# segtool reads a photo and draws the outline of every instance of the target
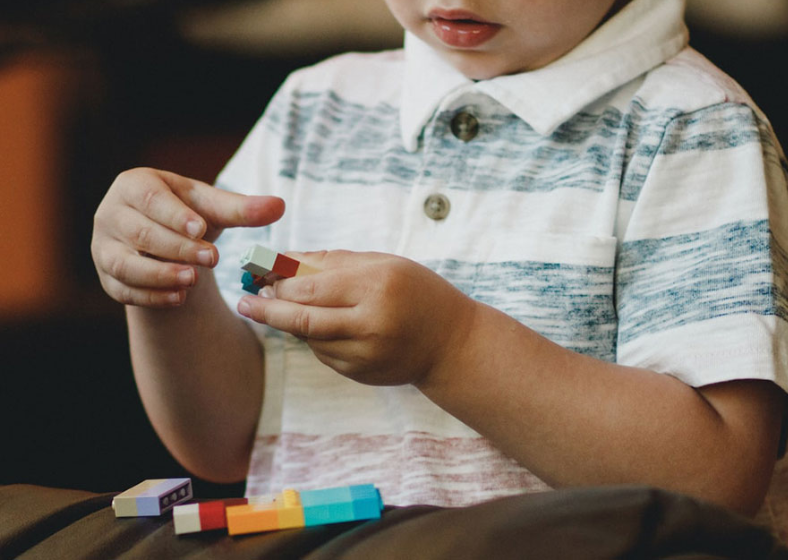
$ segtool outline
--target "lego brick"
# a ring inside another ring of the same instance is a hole
[[[224,528],[226,528],[226,507],[230,506],[223,501],[199,504],[200,522],[203,531]],[[238,502],[231,505],[241,505],[245,502]]]
[[[314,274],[320,271],[319,269],[305,264],[297,260],[259,245],[255,245],[247,250],[241,258],[241,267],[245,272],[242,277],[242,286],[245,291],[255,294],[266,284],[266,277],[271,280],[277,277],[284,278]]]
[[[242,277],[242,288],[246,291],[255,295],[259,294],[259,290],[265,285],[264,277],[253,275],[251,272],[245,271]]]
[[[244,506],[238,506],[228,507],[226,511],[228,533],[233,535],[262,532],[293,528],[305,527],[304,518],[298,492],[291,489],[286,489],[280,495],[253,498],[249,498],[249,503]]]
[[[348,487],[339,487],[318,490],[304,491],[300,494],[304,511],[305,525],[310,526],[350,521],[354,520],[352,497]]]
[[[226,507],[248,504],[247,498],[235,498],[233,499],[220,500],[175,506],[173,510],[174,529],[176,534],[183,534],[227,528]]]
[[[285,489],[277,499],[277,511],[279,528],[282,529],[304,527],[305,523],[303,508],[301,504],[299,493],[292,489]]]
[[[227,527],[229,535],[235,535],[269,531],[279,530],[279,523],[277,505],[275,501],[268,503],[259,503],[236,506],[226,508]]]
[[[174,530],[175,534],[181,534],[199,532],[203,530],[201,524],[199,507],[200,509],[200,504],[186,504],[176,506],[173,510],[173,514]]]
[[[306,526],[380,518],[383,505],[379,491],[370,484],[300,492],[300,498],[303,506]]]
[[[373,519],[380,517],[383,506],[382,498],[378,489],[372,484],[360,485],[351,486],[350,490],[353,506],[353,514],[355,520]]]
[[[264,276],[273,270],[278,254],[272,250],[258,245],[254,245],[245,252],[241,259],[241,268],[257,276]]]
[[[229,534],[242,534],[254,532],[259,532],[256,527],[261,526],[266,527],[271,525],[268,513],[264,513],[269,510],[274,510],[276,495],[260,495],[246,498],[247,505],[232,505],[227,507],[225,512]],[[278,524],[278,512],[276,515]],[[273,513],[269,515],[273,517]]]
[[[300,262],[281,253],[276,255],[276,259],[272,271],[282,277],[286,278],[290,278],[295,276],[298,270]]]
[[[191,478],[176,478],[174,479],[156,479],[146,480],[118,495],[113,499],[112,506],[116,517],[158,516],[168,511],[178,504],[187,501],[192,498],[192,491]]]

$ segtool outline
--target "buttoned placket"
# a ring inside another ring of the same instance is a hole
[[[481,118],[474,106],[473,100],[478,100],[479,93],[468,88],[445,99],[424,128],[419,148],[422,167],[413,185],[409,200],[398,250],[399,254],[422,254],[429,253],[429,247],[441,244],[440,237],[446,234],[455,227],[453,214],[456,207],[453,200],[459,193],[450,191],[449,178],[433,171],[431,163],[436,160],[435,153],[441,145],[448,144],[451,149],[462,150],[472,142],[477,142],[481,133]]]

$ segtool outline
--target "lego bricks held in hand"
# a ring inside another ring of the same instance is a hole
[[[259,245],[254,245],[245,252],[241,259],[241,267],[245,272],[242,278],[243,289],[251,293],[257,294],[260,289],[266,284],[266,279],[271,280],[278,278],[287,278],[317,273],[319,270],[290,257]]]
[[[152,479],[144,481],[114,497],[112,503],[112,507],[117,517],[133,517],[158,516],[170,510],[176,505],[192,499],[192,484],[190,478],[174,478],[172,479]]]

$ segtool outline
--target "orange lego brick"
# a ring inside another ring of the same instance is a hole
[[[234,506],[226,508],[227,527],[229,535],[236,535],[277,530],[280,528],[279,523],[278,510],[276,502],[262,503]]]

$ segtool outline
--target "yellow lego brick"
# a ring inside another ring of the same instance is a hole
[[[303,509],[298,492],[292,489],[285,489],[277,499],[277,508],[279,527],[281,529],[304,527],[305,523]]]

